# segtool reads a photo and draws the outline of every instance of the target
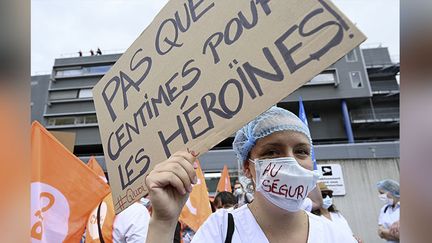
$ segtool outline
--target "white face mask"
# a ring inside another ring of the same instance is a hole
[[[330,198],[327,194],[326,198],[323,199],[323,203],[322,207],[325,209],[327,209],[333,204],[332,199],[333,198]]]
[[[243,192],[244,191],[240,188],[237,188],[234,192],[233,194],[237,196],[237,195],[241,195]]]
[[[381,201],[385,202],[386,205],[393,205],[394,201],[392,198],[388,198],[386,194],[387,193],[382,193],[384,194],[381,194],[378,196]]]
[[[278,207],[291,212],[295,212],[299,211],[304,200],[309,192],[315,188],[316,183],[320,176],[318,172],[308,170],[300,166],[298,162],[293,157],[281,157],[283,158],[267,159],[250,161],[255,164],[256,176],[256,191],[261,193],[266,199]]]

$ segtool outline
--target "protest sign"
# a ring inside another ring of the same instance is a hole
[[[365,36],[328,0],[252,0],[248,1],[212,0],[171,0],[93,89],[93,93],[116,212],[120,212],[146,193],[144,178],[155,165],[164,160],[176,151],[190,149],[196,152],[204,153],[254,118],[304,84],[365,40]]]

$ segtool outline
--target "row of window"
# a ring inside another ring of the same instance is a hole
[[[55,74],[56,77],[70,77],[86,75],[95,74],[104,74],[109,71],[109,69],[113,66],[111,65],[105,65],[101,66],[83,67],[78,67],[71,69],[61,70],[57,70]]]
[[[70,90],[56,91],[52,91],[49,96],[50,100],[59,100],[68,99],[87,98],[91,98],[93,97],[91,88],[86,88],[82,89]]]
[[[54,117],[48,118],[47,122],[49,126],[55,126],[72,125],[76,125],[93,124],[97,124],[97,119],[96,115],[86,115],[82,116],[70,116],[58,117]]]
[[[91,88],[83,88],[85,89],[68,90],[58,91],[54,91],[50,92],[50,100],[78,99],[85,98],[91,98],[93,97]],[[307,84],[311,85],[320,84],[335,84],[337,81],[336,74],[336,70],[326,70],[321,73],[308,82]],[[356,71],[354,72],[350,72],[350,76],[351,82],[353,88],[362,88],[363,84],[360,72]]]

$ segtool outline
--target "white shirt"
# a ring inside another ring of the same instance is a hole
[[[146,207],[140,203],[136,202],[117,215],[115,218],[113,226],[113,241],[116,243],[141,243],[146,241],[147,232],[150,219],[150,215]]]
[[[269,242],[264,233],[256,221],[253,215],[247,206],[247,204],[231,212],[233,216],[235,224],[235,228],[232,240],[233,243],[249,243],[254,242],[265,243]],[[306,212],[309,218],[309,224],[308,243],[356,243],[356,240],[352,236],[338,230],[331,222],[313,214]],[[203,242],[208,243],[220,243],[225,242],[228,222],[228,212],[225,210],[219,210],[212,214],[199,229],[193,238],[192,243],[199,243]]]
[[[337,228],[342,231],[346,231],[348,234],[353,235],[352,231],[348,223],[344,217],[338,211],[337,213],[333,212],[329,212],[331,216],[331,222],[336,225]],[[329,220],[323,215],[321,215],[321,217],[326,219]]]
[[[397,203],[395,207],[393,208],[392,206],[384,205],[381,209],[378,222],[378,225],[382,225],[384,228],[389,229],[393,223],[399,220],[400,216],[400,203]],[[389,243],[396,243],[399,241],[386,241]],[[386,212],[384,212],[386,208],[387,208]]]

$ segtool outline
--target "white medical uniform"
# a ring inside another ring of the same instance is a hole
[[[116,243],[142,243],[146,241],[146,238],[150,219],[150,215],[146,207],[142,203],[135,202],[126,209],[117,215],[115,218],[113,226],[113,241]]]
[[[348,223],[344,217],[340,213],[336,212],[329,212],[331,216],[331,222],[336,225],[339,230],[342,231],[346,231],[348,234],[353,235],[353,233]],[[329,220],[323,215],[321,215],[321,217],[326,219]]]
[[[264,233],[256,221],[253,215],[247,206],[247,204],[231,212],[233,216],[235,224],[235,227],[232,239],[232,243],[249,243],[254,242],[265,243],[269,242]],[[354,243],[358,242],[352,236],[345,232],[339,232],[337,228],[329,221],[308,212],[306,212],[309,218],[309,224],[308,243]],[[225,210],[219,210],[212,214],[200,228],[194,237],[192,243],[198,243],[202,242],[209,243],[221,243],[225,241],[227,231],[228,219],[228,212]]]
[[[392,206],[384,205],[381,210],[380,213],[378,223],[378,225],[382,225],[384,228],[389,229],[393,223],[399,220],[400,216],[400,203],[398,202],[393,209]],[[386,242],[391,243],[396,243],[399,241],[389,241],[389,240]],[[388,208],[387,209],[387,210],[384,209]]]

